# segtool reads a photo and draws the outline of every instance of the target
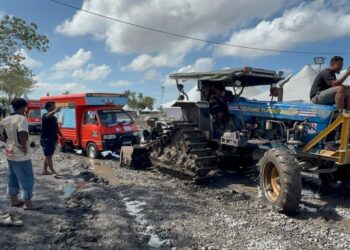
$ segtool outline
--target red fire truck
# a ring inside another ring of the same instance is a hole
[[[49,101],[55,102],[57,107],[62,108],[57,114],[58,122],[64,137],[66,141],[58,140],[62,150],[66,150],[67,148],[84,150],[90,158],[96,158],[104,151],[110,151],[115,152],[119,151],[120,147],[124,145],[132,145],[140,142],[140,134],[137,126],[131,116],[121,108],[127,103],[127,98],[124,94],[101,93],[85,93],[81,94],[73,94],[53,96],[45,96],[40,99],[41,103],[44,104]]]
[[[41,109],[42,105],[40,101],[41,100],[28,100],[27,110],[26,115],[29,127],[29,132],[37,132],[41,130]]]

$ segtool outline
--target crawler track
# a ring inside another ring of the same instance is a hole
[[[163,138],[151,142],[152,146],[150,148],[150,157],[152,164],[158,167],[172,170],[191,177],[194,180],[201,180],[209,177],[210,172],[217,169],[217,160],[218,158],[215,151],[208,147],[208,142],[202,132],[198,128],[197,124],[182,122],[177,122],[172,124],[170,132]]]

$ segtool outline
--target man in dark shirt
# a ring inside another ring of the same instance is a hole
[[[59,128],[57,120],[55,114],[60,111],[60,108],[56,108],[54,102],[46,102],[45,106],[47,113],[42,116],[42,123],[41,140],[41,144],[45,157],[44,166],[42,174],[44,175],[57,174],[54,169],[52,159],[58,139],[59,134],[64,141],[64,138]],[[50,169],[51,173],[47,170]]]
[[[330,67],[323,70],[319,73],[315,79],[310,92],[310,98],[312,102],[316,104],[333,105],[335,104],[338,109],[345,109],[350,111],[350,86],[344,86],[343,83],[347,78],[350,74],[350,67],[341,78],[337,79],[335,73],[339,74],[343,66],[343,58],[339,56],[332,57]]]

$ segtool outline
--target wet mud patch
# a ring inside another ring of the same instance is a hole
[[[60,248],[64,248],[66,247],[70,248],[74,247],[79,248],[90,248],[94,246],[98,241],[101,237],[91,226],[88,222],[94,220],[96,215],[97,215],[98,211],[93,208],[94,200],[93,196],[87,193],[81,192],[73,194],[70,198],[67,199],[66,204],[67,208],[66,209],[65,223],[58,226],[57,231],[58,234],[51,244],[56,247]]]

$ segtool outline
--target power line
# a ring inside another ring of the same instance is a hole
[[[175,33],[145,26],[129,22],[115,18],[107,16],[97,13],[80,8],[57,0],[49,0],[55,3],[61,5],[83,12],[103,18],[107,19],[128,25],[147,30],[163,34],[187,39],[220,46],[232,47],[251,50],[270,52],[281,53],[298,54],[321,55],[319,54],[328,55],[332,55],[337,54],[342,55],[346,55],[350,54],[350,52],[325,52],[305,51],[283,50],[272,49],[253,47],[241,45],[233,44],[223,43],[216,41],[203,39]]]

